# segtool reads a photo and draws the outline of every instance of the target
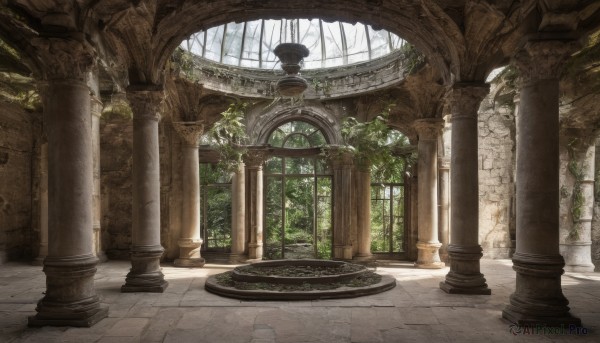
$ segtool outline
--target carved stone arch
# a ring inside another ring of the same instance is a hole
[[[295,107],[272,112],[262,116],[260,120],[255,124],[254,129],[256,139],[254,144],[262,145],[267,143],[272,132],[278,127],[290,121],[303,121],[315,126],[322,132],[328,144],[336,145],[341,143],[340,123],[338,119],[324,109],[312,107]]]

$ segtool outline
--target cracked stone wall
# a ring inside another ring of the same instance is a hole
[[[31,256],[32,216],[33,203],[32,198],[32,177],[33,131],[34,124],[30,114],[18,106],[0,101],[0,247],[0,264],[10,260],[25,258]]]
[[[494,90],[483,100],[479,110],[479,151],[478,155],[479,169],[479,240],[483,250],[484,258],[509,258],[511,245],[511,237],[510,233],[514,187],[515,141],[515,129],[514,112],[512,108],[493,99]]]

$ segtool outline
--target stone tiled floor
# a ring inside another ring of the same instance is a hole
[[[288,302],[253,302],[222,298],[204,291],[203,286],[206,276],[224,271],[232,266],[208,265],[201,269],[181,269],[166,265],[162,268],[170,285],[164,294],[123,293],[119,291],[130,265],[126,262],[113,261],[99,265],[95,282],[103,303],[110,305],[109,316],[91,328],[26,328],[27,317],[35,313],[35,304],[45,290],[45,279],[40,267],[11,263],[0,266],[0,342],[167,342],[171,343],[202,342],[221,343],[248,342],[257,343],[280,342],[499,342],[525,341],[546,342],[600,342],[600,273],[568,273],[563,276],[563,290],[570,302],[572,313],[582,319],[583,325],[588,331],[588,335],[512,335],[509,330],[509,323],[501,319],[501,312],[514,288],[515,274],[508,260],[483,260],[482,269],[492,290],[492,296],[449,295],[439,290],[438,285],[448,270],[419,270],[406,263],[391,263],[378,268],[378,272],[393,274],[397,280],[397,287],[385,293],[353,299]]]

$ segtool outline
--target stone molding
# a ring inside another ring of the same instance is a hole
[[[244,154],[243,160],[245,164],[247,169],[255,169],[260,168],[266,159],[268,153],[266,149],[258,148],[249,148],[245,155]]]
[[[174,129],[188,146],[197,147],[198,145],[198,141],[204,132],[204,125],[202,120],[198,121],[182,122],[172,122]]]
[[[442,119],[430,118],[425,118],[421,119],[414,120],[413,126],[417,132],[420,140],[437,140],[441,133],[444,126],[444,122]]]
[[[43,70],[45,75],[48,80],[61,80],[65,79],[72,80],[85,81],[88,73],[91,71],[96,61],[97,55],[93,47],[82,38],[77,39],[73,38],[56,38],[52,37],[48,38],[35,38],[31,43],[37,48],[37,52],[41,57],[44,62]]]
[[[489,85],[484,83],[455,83],[452,88],[449,98],[450,104],[452,111],[451,120],[453,121],[461,119],[471,119],[476,120],[479,107],[482,101],[489,92]]]
[[[127,97],[133,112],[133,120],[153,120],[158,122],[161,118],[161,114],[160,114],[164,100],[164,90],[127,90]]]
[[[513,60],[520,73],[520,82],[524,85],[537,80],[558,79],[562,70],[563,62],[580,46],[578,42],[573,40],[533,40],[528,42],[514,55]]]

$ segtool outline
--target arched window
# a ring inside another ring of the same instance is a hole
[[[331,198],[332,190],[331,173],[327,164],[316,148],[328,144],[321,130],[309,123],[301,121],[291,121],[281,125],[272,131],[267,142],[277,149],[277,154],[266,161],[264,169],[264,194],[265,209],[264,213],[265,243],[264,257],[268,259],[291,258],[331,258],[331,234],[332,230],[331,209]]]

